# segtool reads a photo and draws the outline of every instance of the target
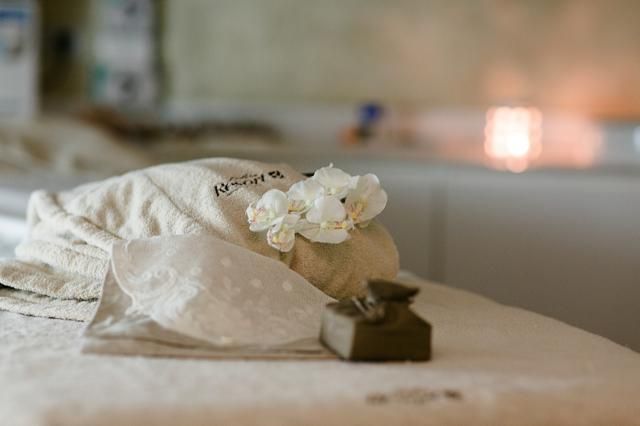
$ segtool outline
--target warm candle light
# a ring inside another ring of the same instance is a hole
[[[541,151],[542,115],[538,109],[522,107],[496,107],[488,110],[485,131],[485,141],[484,145],[486,155],[493,161],[513,172],[522,172],[529,166],[530,162],[539,156]]]

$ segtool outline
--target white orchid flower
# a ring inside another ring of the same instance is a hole
[[[295,214],[287,214],[278,220],[269,230],[267,234],[267,241],[270,246],[282,252],[289,252],[294,246],[297,227],[300,217]]]
[[[348,230],[352,228],[352,223],[347,218],[347,214],[344,206],[336,196],[324,196],[317,199],[306,215],[306,220],[302,220],[298,231],[305,237],[313,242],[317,242],[335,244],[341,243],[349,238]]]
[[[362,227],[366,226],[371,220],[383,211],[386,206],[388,198],[386,192],[382,189],[379,179],[374,173],[356,177],[355,188],[351,190],[347,196],[345,203],[346,208],[349,218],[354,224],[358,224]]]
[[[348,174],[340,169],[333,167],[333,163],[328,166],[318,169],[313,175],[312,179],[319,183],[324,189],[324,195],[330,196],[334,196],[339,199],[344,198],[347,194],[352,185],[353,178]]]
[[[246,209],[246,213],[251,231],[257,232],[266,230],[279,220],[283,218],[288,212],[288,203],[287,195],[282,191],[275,189],[271,189],[262,195],[262,196],[257,202],[253,203]]]
[[[316,199],[322,196],[324,191],[323,186],[313,179],[307,179],[302,181],[298,182],[291,186],[287,194],[289,201],[289,212],[302,214],[310,209]]]
[[[353,177],[331,164],[316,171],[311,178],[293,184],[286,193],[280,190],[272,189],[264,193],[262,197],[247,208],[246,213],[251,231],[256,232],[266,231],[268,244],[281,252],[290,252],[295,244],[296,233],[299,233],[312,242],[338,244],[350,239],[349,233],[356,225],[362,229],[385,208],[388,200],[387,193],[382,189],[378,177],[373,174]]]

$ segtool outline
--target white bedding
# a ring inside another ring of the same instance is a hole
[[[354,364],[337,361],[223,361],[80,355],[82,322],[40,319],[0,311],[0,425],[90,425],[138,424],[175,425],[227,424],[310,425],[347,424],[367,425],[450,424],[640,424],[640,355],[602,338],[539,315],[501,305],[479,296],[421,281],[422,292],[414,307],[434,325],[434,359],[427,363]]]

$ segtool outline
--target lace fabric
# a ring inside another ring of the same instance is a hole
[[[172,344],[202,342],[206,347],[236,353],[240,351],[267,353],[271,350],[283,355],[289,350],[296,352],[325,353],[317,341],[323,307],[332,300],[302,277],[282,263],[211,236],[174,236],[138,240],[114,245],[110,270],[98,311],[87,332],[90,337],[129,338],[166,342]]]

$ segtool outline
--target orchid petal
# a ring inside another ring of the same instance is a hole
[[[321,225],[306,221],[301,221],[302,223],[299,229],[300,234],[311,241],[316,242],[334,244],[338,244],[343,242],[350,238],[346,222],[336,223],[335,226],[340,226],[334,229],[332,228],[323,228]]]
[[[330,196],[324,196],[315,200],[314,204],[307,213],[306,218],[309,222],[320,224],[324,222],[336,222],[343,221],[346,217],[346,211],[344,206],[337,197]]]
[[[351,220],[357,224],[369,221],[382,212],[386,206],[388,200],[387,193],[381,188],[379,180],[376,175],[370,174],[358,177],[355,186],[349,193],[345,203],[347,211]]]
[[[352,181],[352,177],[348,174],[340,169],[333,167],[333,163],[328,166],[318,169],[314,174],[312,178],[323,186],[325,195],[335,196],[340,199],[344,197],[349,190]]]
[[[271,189],[265,193],[256,203],[252,203],[246,210],[246,214],[250,225],[250,230],[256,232],[263,231],[269,228],[275,222],[288,213],[288,206],[289,202],[285,193],[276,189]]]
[[[311,179],[306,179],[306,180],[298,182],[291,186],[291,187],[287,193],[289,200],[289,211],[300,213],[306,212],[313,204],[314,200],[322,196],[324,191],[324,189],[320,183]]]
[[[269,191],[265,192],[257,204],[258,208],[259,207],[263,206],[274,211],[279,217],[287,213],[288,206],[288,202],[287,195],[283,192],[279,190],[275,189],[270,189]]]
[[[387,192],[381,189],[369,197],[367,205],[364,210],[359,220],[361,222],[365,222],[371,220],[377,216],[385,209],[388,199]]]
[[[270,246],[282,252],[288,252],[293,248],[295,241],[295,235],[298,227],[299,215],[287,214],[278,220],[269,230],[267,234],[267,241]]]

